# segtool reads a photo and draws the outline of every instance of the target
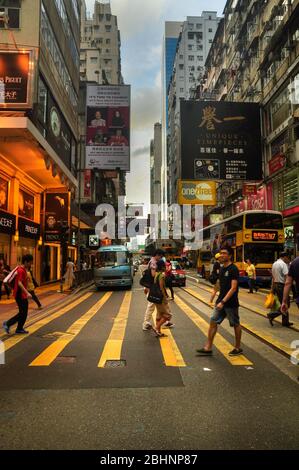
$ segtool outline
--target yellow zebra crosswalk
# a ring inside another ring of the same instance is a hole
[[[30,367],[47,367],[51,365],[68,345],[77,338],[89,321],[91,320],[105,308],[107,301],[116,293],[112,292],[107,292],[99,299],[93,292],[89,292],[66,307],[59,312],[53,314],[48,317],[41,320],[29,327],[29,335],[25,336],[16,336],[6,339],[5,344],[6,351],[37,331],[52,321],[59,318],[79,305],[85,300],[94,295],[94,303],[91,307],[89,302],[89,310],[81,316],[63,333],[47,347],[35,358],[31,358]],[[116,307],[118,311],[107,340],[104,344],[103,348],[98,360],[98,368],[105,368],[107,361],[118,361],[127,357],[122,357],[124,341],[128,338],[133,341],[128,330],[128,321],[130,314],[134,315],[134,310],[133,299],[139,295],[133,292],[126,292],[123,297],[120,306]],[[190,354],[187,343],[179,341],[176,337],[176,330],[164,329],[166,336],[153,341],[153,344],[158,344],[161,352],[161,364],[167,367],[179,368],[186,367],[190,361],[190,355],[187,362],[184,355]],[[189,317],[197,328],[205,335],[207,335],[209,324],[204,320],[199,312],[192,309],[180,295],[177,295],[175,304],[178,314]],[[221,334],[218,334],[215,341],[215,346],[219,351],[232,366],[249,366],[253,363],[243,355],[236,357],[231,357],[227,354],[234,348]],[[141,336],[137,341],[143,341]],[[156,346],[153,346],[153,350],[156,350]],[[119,292],[115,295],[119,296]],[[193,355],[195,358],[195,351]]]
[[[47,348],[32,362],[31,362],[30,366],[49,366],[63,350],[81,331],[91,318],[93,318],[108,300],[111,296],[113,292],[108,292],[91,308],[68,329],[65,334],[58,339]]]

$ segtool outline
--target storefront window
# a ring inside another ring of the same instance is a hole
[[[0,234],[0,259],[2,259],[6,262],[5,263],[9,264],[9,259],[10,243],[11,237],[8,235],[4,234]]]
[[[33,265],[34,267],[35,263],[35,255],[36,241],[34,240],[24,238],[20,238],[17,249],[17,264],[21,264],[23,256],[28,254],[32,255],[34,260]]]
[[[50,246],[46,245],[44,248],[42,261],[41,274],[43,283],[54,281],[58,279],[59,247],[57,246]]]
[[[281,211],[284,209],[283,196],[283,185],[281,177],[280,179],[274,181],[273,184],[273,210]]]
[[[8,181],[0,177],[0,209],[7,211],[8,209]]]

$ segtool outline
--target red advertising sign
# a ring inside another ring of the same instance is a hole
[[[84,197],[86,198],[90,198],[91,196],[91,170],[85,170],[84,173]]]
[[[264,210],[268,207],[266,207],[267,203],[267,194],[266,187],[264,187],[258,191],[256,195],[250,196],[248,197],[247,202],[247,209],[250,210]]]
[[[249,196],[256,195],[257,193],[257,187],[256,185],[248,184],[243,184],[243,195],[244,197]]]
[[[281,154],[277,154],[279,155],[275,155],[269,162],[269,174],[271,175],[276,172],[283,168],[284,168],[286,161],[285,156]]]
[[[234,213],[237,214],[244,212],[246,209],[246,202],[244,199],[234,205]]]

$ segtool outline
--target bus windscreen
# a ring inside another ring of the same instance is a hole
[[[245,225],[247,229],[264,229],[283,230],[283,223],[282,216],[278,214],[264,213],[255,213],[251,214],[246,214],[246,220]]]
[[[127,253],[125,252],[120,252],[112,251],[110,252],[105,252],[99,253],[98,257],[99,265],[102,267],[121,266],[126,265],[129,263],[129,259]]]
[[[278,259],[280,251],[283,251],[283,245],[277,244],[278,245],[269,244],[265,244],[264,243],[262,247],[256,244],[246,243],[244,246],[244,260],[249,259],[256,264],[271,264]]]

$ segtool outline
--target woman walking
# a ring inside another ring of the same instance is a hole
[[[172,267],[172,265],[170,261],[168,260],[167,259],[166,264],[165,280],[166,288],[168,288],[169,289],[171,293],[171,297],[170,300],[174,300],[173,280]]]
[[[75,279],[74,268],[74,264],[71,259],[72,258],[68,258],[68,261],[66,267],[66,272],[64,276],[65,281],[65,285],[67,290],[72,288]]]
[[[164,324],[169,323],[172,317],[169,306],[168,300],[168,296],[166,291],[165,276],[166,265],[165,265],[164,261],[157,261],[157,267],[154,282],[158,284],[163,297],[161,304],[155,304],[157,313],[156,318],[156,324],[154,330],[157,337],[161,337],[168,336],[161,332],[161,329]]]
[[[10,271],[9,267],[6,265],[3,259],[0,259],[0,302],[2,298],[2,287],[3,281]],[[10,289],[8,285],[4,283],[4,287],[6,292],[7,298],[8,300],[10,297]]]

